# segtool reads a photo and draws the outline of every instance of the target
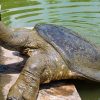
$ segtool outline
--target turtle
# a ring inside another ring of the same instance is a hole
[[[12,29],[8,28],[3,22],[0,22],[0,46],[10,50],[14,50],[19,52],[27,56],[27,60],[21,72],[19,77],[15,83],[11,88],[8,93],[7,100],[36,100],[37,98],[38,93],[40,84],[47,83],[48,83],[55,80],[68,79],[75,79],[79,77],[82,77],[91,80],[95,81],[100,82],[100,52],[97,48],[96,46],[86,39],[81,36],[77,33],[70,29],[59,25],[51,24],[36,24],[33,29],[20,28]]]

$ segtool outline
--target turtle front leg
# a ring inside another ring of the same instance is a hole
[[[42,74],[44,71],[47,65],[48,60],[46,54],[38,52],[37,52],[31,56],[26,63],[25,66],[16,82],[9,91],[7,98],[7,100],[36,100],[39,89],[40,81]]]

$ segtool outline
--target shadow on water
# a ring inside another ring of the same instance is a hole
[[[95,82],[91,81],[81,81],[83,80],[79,81],[80,80],[76,81],[75,80],[75,84],[77,89],[79,93],[82,98],[82,100],[100,100],[100,83]]]
[[[51,23],[59,25],[62,25],[71,29],[72,29],[77,32],[81,35],[97,45],[100,45],[100,0],[16,0],[6,0],[2,1],[2,20],[8,25],[13,28],[18,27],[28,27],[33,26],[37,23]],[[90,82],[90,83],[82,81],[77,82],[75,82],[75,83],[82,98],[82,100],[99,100],[100,96],[100,86],[97,82],[97,84]],[[6,65],[4,65],[1,67],[0,68],[7,73],[7,67]],[[15,73],[13,68],[11,72]],[[9,66],[13,66],[13,64],[11,65],[7,65]],[[12,3],[13,1],[13,5]],[[11,73],[10,71],[9,73]]]

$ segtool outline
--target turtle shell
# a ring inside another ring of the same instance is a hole
[[[67,67],[73,71],[80,73],[87,77],[95,80],[100,81],[100,55],[96,49],[97,48],[88,41],[83,38],[76,33],[72,31],[72,30],[61,26],[50,24],[37,24],[35,27],[36,30],[41,37],[50,44],[58,51],[56,52],[59,52],[63,59],[66,63],[66,64],[70,65]]]

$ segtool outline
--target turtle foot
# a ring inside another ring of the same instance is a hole
[[[36,100],[36,97],[38,92],[35,91],[38,91],[38,87],[37,89],[36,85],[33,84],[32,86],[32,82],[30,85],[30,83],[26,83],[22,81],[18,81],[20,82],[16,82],[15,85],[13,85],[9,92],[6,100]]]

